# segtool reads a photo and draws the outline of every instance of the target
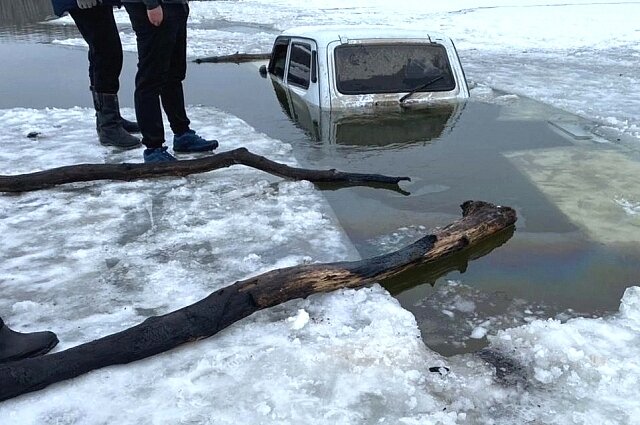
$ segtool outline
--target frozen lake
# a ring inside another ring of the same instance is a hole
[[[152,182],[88,184],[16,196],[0,196],[0,215],[3,234],[0,313],[18,329],[53,328],[60,336],[62,349],[138,323],[147,316],[169,312],[235,280],[276,267],[373,255],[405,245],[431,228],[458,218],[458,204],[467,199],[481,199],[516,207],[520,217],[515,231],[442,265],[445,275],[416,270],[371,289],[344,291],[297,301],[250,317],[216,337],[133,365],[103,370],[0,405],[0,414],[15,423],[408,423],[591,423],[634,424],[640,407],[633,396],[640,370],[637,353],[640,293],[630,288],[618,313],[623,291],[638,282],[638,149],[636,145],[635,98],[595,106],[601,110],[579,111],[570,105],[586,104],[575,91],[563,105],[550,87],[538,96],[562,109],[490,89],[488,84],[537,97],[525,87],[540,87],[537,73],[520,57],[504,56],[505,42],[489,52],[471,44],[471,26],[446,27],[468,15],[499,19],[502,30],[515,14],[508,8],[439,11],[432,17],[458,40],[469,76],[477,83],[470,103],[429,111],[345,119],[326,117],[325,133],[311,132],[289,101],[258,76],[255,65],[191,65],[185,87],[196,127],[222,140],[222,150],[242,146],[280,161],[315,167],[410,175],[414,182],[402,186],[409,194],[362,188],[319,191],[307,183],[289,183],[242,167],[181,179],[164,179]],[[55,23],[5,30],[0,55],[16,60],[3,63],[0,103],[4,175],[78,162],[140,161],[140,151],[116,154],[96,144],[86,84],[85,54],[73,30]],[[371,2],[348,9],[325,2],[321,19],[311,13],[314,2],[299,9],[283,1],[269,7],[242,1],[193,3],[193,55],[243,50],[263,52],[286,19],[348,22],[386,16],[383,7]],[[130,107],[135,57],[129,54],[123,72],[123,104]],[[553,53],[538,51],[551,65],[579,42],[575,36]],[[522,49],[532,49],[533,30],[512,41]],[[586,71],[585,84],[602,85],[602,74]],[[428,369],[442,364],[452,370],[443,376]],[[125,14],[119,14],[126,46],[128,33]],[[35,142],[23,136],[31,130],[43,133]],[[588,7],[573,6],[577,16],[589,15]],[[489,343],[489,349],[476,354],[448,355],[473,352]],[[628,55],[606,51],[611,60]],[[600,98],[616,95],[607,89]]]

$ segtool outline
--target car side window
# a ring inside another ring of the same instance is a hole
[[[287,80],[288,84],[294,85],[305,89],[309,88],[311,75],[311,46],[305,43],[296,42],[292,43],[289,64]]]
[[[278,38],[275,42],[273,47],[272,54],[269,64],[268,71],[272,74],[279,78],[284,79],[285,68],[287,53],[289,42],[289,38]]]

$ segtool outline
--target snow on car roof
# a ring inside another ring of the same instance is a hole
[[[283,32],[282,35],[308,38],[316,40],[321,45],[326,45],[332,42],[344,39],[428,39],[442,41],[449,41],[450,39],[442,34],[426,30],[419,30],[387,26],[357,26],[332,25],[328,26],[304,26],[291,28]]]

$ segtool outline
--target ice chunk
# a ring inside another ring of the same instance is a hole
[[[472,331],[471,336],[471,338],[477,339],[481,339],[485,337],[486,336],[488,331],[485,328],[481,327],[477,327]]]
[[[296,316],[287,319],[291,324],[291,329],[295,330],[299,330],[303,328],[309,321],[309,314],[303,309],[299,309]]]

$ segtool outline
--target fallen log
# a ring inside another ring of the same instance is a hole
[[[269,60],[271,57],[271,53],[257,53],[259,54],[242,53],[236,52],[235,54],[227,55],[198,58],[193,61],[198,64],[203,63],[233,63],[237,64],[245,62],[257,61],[264,60]]]
[[[469,248],[409,269],[379,282],[383,287],[393,295],[397,295],[409,289],[420,285],[427,284],[434,286],[439,278],[453,271],[457,271],[461,273],[465,273],[470,262],[483,257],[489,254],[494,250],[505,244],[513,235],[516,227],[512,226],[493,234],[483,239]]]
[[[239,164],[249,166],[282,178],[297,180],[307,180],[313,183],[339,183],[347,185],[395,186],[401,181],[410,181],[410,177],[393,177],[376,174],[368,174],[341,172],[334,169],[328,170],[312,170],[287,166],[251,152],[245,148],[236,149],[197,159],[152,164],[136,163],[112,164],[82,164],[60,167],[48,170],[18,175],[0,175],[0,192],[20,192],[40,190],[63,184],[101,180],[132,181],[147,178],[154,178],[166,176],[182,176],[206,172]]]
[[[463,217],[408,246],[392,253],[361,261],[306,265],[274,270],[233,284],[217,291],[196,303],[162,316],[152,317],[129,329],[57,353],[0,365],[0,402],[106,366],[129,363],[164,352],[182,344],[209,337],[255,312],[297,298],[304,298],[316,293],[327,292],[342,288],[358,288],[398,274],[412,267],[433,262],[475,245],[486,238],[512,226],[516,220],[516,212],[508,207],[502,207],[479,201],[468,201],[462,204]]]

